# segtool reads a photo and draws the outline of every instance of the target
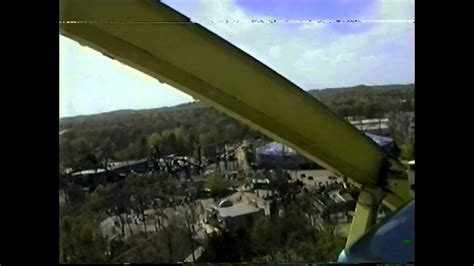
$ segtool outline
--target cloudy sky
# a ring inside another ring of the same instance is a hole
[[[306,90],[358,85],[405,84],[414,82],[414,9],[414,0],[162,0],[168,5],[189,17],[234,44]],[[191,97],[167,85],[162,84],[152,78],[61,36],[60,41],[60,117],[98,113],[121,109],[140,109],[170,106],[191,101]],[[252,20],[277,21],[274,23],[252,23]],[[344,22],[346,20],[360,20],[356,23]]]

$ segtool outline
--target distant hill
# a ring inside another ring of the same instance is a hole
[[[184,110],[198,108],[202,108],[207,107],[201,103],[196,101],[196,102],[187,103],[169,107],[163,107],[148,109],[141,109],[137,110],[131,109],[124,109],[107,112],[95,114],[87,115],[83,115],[67,117],[60,118],[60,122],[67,122],[72,121],[77,119],[90,118],[95,118],[116,117],[126,115],[135,114],[158,113],[174,111],[180,110]]]
[[[386,85],[372,86],[360,85],[352,87],[338,88],[331,88],[320,90],[311,90],[307,93],[313,95],[342,117],[351,116],[363,116],[370,118],[381,116],[391,112],[399,112],[414,111],[415,99],[415,84],[409,84],[403,85],[398,84],[394,85]]]
[[[360,85],[351,87],[316,89],[307,91],[308,93],[317,98],[327,105],[332,105],[339,104],[344,105],[348,103],[350,104],[359,100],[362,101],[374,100],[381,104],[385,102],[392,102],[396,100],[401,101],[405,99],[414,100],[414,90],[415,84],[405,84],[403,85],[397,84],[395,85],[375,85],[377,86]],[[59,123],[73,121],[79,119],[84,119],[89,118],[93,119],[110,118],[133,115],[179,111],[200,108],[210,108],[198,101],[195,102],[182,104],[170,107],[164,107],[149,109],[134,110],[130,109],[119,110],[91,115],[82,115],[78,116],[61,118]],[[369,99],[362,99],[366,97]]]
[[[341,94],[350,94],[355,95],[362,94],[360,95],[375,94],[385,94],[389,93],[396,94],[406,92],[414,92],[415,84],[398,84],[394,85],[377,85],[373,86],[363,85],[359,85],[351,87],[332,88],[320,89],[316,89],[310,90],[307,92],[316,97],[321,96],[325,96]]]
[[[203,145],[226,142],[257,137],[262,135],[236,120],[215,109],[198,102],[194,102],[170,107],[140,110],[121,110],[99,114],[60,118],[60,131],[67,130],[67,134],[60,134],[60,165],[79,165],[83,154],[93,153],[99,158],[103,156],[118,160],[124,160],[140,158],[147,156],[151,138],[155,142],[162,143],[164,152],[186,154],[192,153],[195,149],[194,144],[199,142]],[[311,90],[307,92],[316,97],[342,117],[353,116],[377,117],[391,112],[414,111],[414,84],[407,85],[367,86],[362,85],[353,87],[318,90]],[[215,149],[210,146],[202,151],[211,156]]]

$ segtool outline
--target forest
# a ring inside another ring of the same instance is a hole
[[[318,90],[310,90],[309,93],[317,98],[324,103],[331,109],[342,117],[353,116],[362,116],[368,119],[377,118],[392,112],[407,112],[414,111],[415,105],[415,99],[414,84],[396,85],[374,86],[369,86],[361,85],[353,87]]]
[[[215,151],[213,145],[237,141],[245,139],[264,138],[262,134],[217,110],[206,106],[199,102],[194,102],[176,106],[145,110],[122,110],[92,115],[61,118],[59,122],[60,130],[64,132],[60,136],[60,168],[86,169],[97,166],[104,157],[113,161],[135,160],[148,156],[150,146],[154,144],[160,146],[164,154],[194,155],[198,144],[203,146],[203,156],[211,156]],[[415,105],[414,92],[414,85],[360,86],[307,91],[322,102],[341,117],[354,116],[368,118],[388,117],[406,112],[414,112]],[[400,146],[405,144],[407,135],[399,130],[392,132]],[[393,125],[394,130],[399,127]]]

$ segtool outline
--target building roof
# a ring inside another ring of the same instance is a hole
[[[215,208],[218,212],[221,217],[234,217],[248,214],[258,212],[260,211],[260,209],[246,203],[237,203],[229,207],[225,207],[221,208],[217,207]]]
[[[253,178],[251,181],[252,183],[257,184],[270,184],[270,183],[269,179],[265,178],[266,179],[257,179]]]
[[[148,158],[146,158],[144,159],[135,160],[131,161],[115,162],[113,162],[108,164],[108,165],[111,170],[123,167],[129,166],[133,166],[135,165],[144,163],[148,161]]]
[[[100,173],[105,172],[105,169],[89,169],[91,170],[87,170],[76,172],[71,174],[72,176],[81,175],[97,174]]]

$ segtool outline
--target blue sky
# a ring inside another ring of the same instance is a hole
[[[370,85],[385,84],[402,84],[414,82],[414,24],[406,21],[414,21],[414,0],[164,0],[165,3],[216,33],[266,64],[304,89],[328,88],[364,84]],[[97,113],[123,109],[140,109],[170,106],[191,101],[191,97],[146,75],[110,59],[65,37],[60,36],[60,117]],[[313,20],[362,20],[358,23],[317,23]],[[248,23],[254,19],[275,19],[279,23],[265,24]],[[218,23],[226,19],[239,21],[241,23]],[[285,23],[284,20],[293,20],[293,23]],[[313,23],[296,23],[303,20]]]

